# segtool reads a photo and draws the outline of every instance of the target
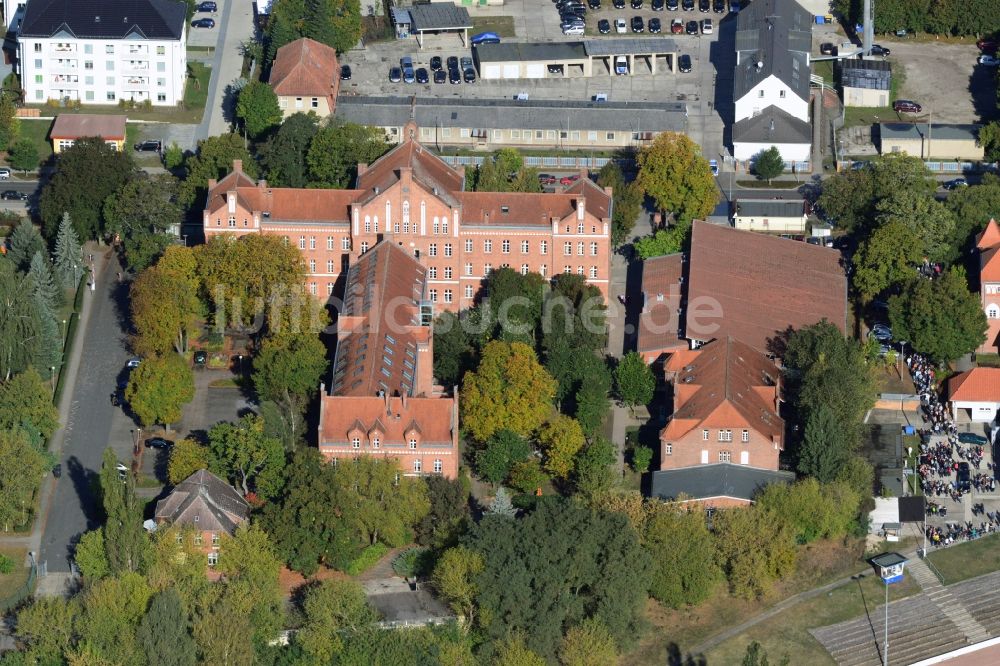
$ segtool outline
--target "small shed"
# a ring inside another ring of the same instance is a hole
[[[412,30],[412,17],[408,9],[393,7],[391,10],[392,21],[395,28],[397,39],[408,39]]]
[[[734,202],[733,224],[736,229],[763,232],[805,234],[806,229],[808,204],[804,199],[767,199],[739,198]]]
[[[86,114],[62,113],[57,116],[50,131],[50,139],[52,143],[54,153],[58,154],[74,145],[76,140],[85,137],[98,137],[120,152],[124,149],[127,117],[122,115]]]
[[[449,32],[458,33],[464,45],[468,46],[468,30],[473,27],[471,18],[466,8],[444,3],[434,3],[432,4],[416,4],[410,7],[407,11],[411,21],[409,32],[415,35],[420,48],[423,48],[424,33],[434,33]],[[397,22],[397,36],[399,36],[399,27]]]
[[[890,100],[891,76],[891,67],[889,62],[884,60],[873,60],[845,59],[839,62],[840,72],[840,84],[845,106],[862,107],[888,107]]]

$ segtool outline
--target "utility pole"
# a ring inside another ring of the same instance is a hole
[[[864,0],[863,11],[864,16],[863,21],[863,42],[862,40],[863,54],[866,56],[870,55],[873,43],[874,18],[873,13],[873,4],[872,0]]]

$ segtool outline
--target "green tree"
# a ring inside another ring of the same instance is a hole
[[[265,52],[266,62],[269,67],[273,61],[279,48],[296,40],[300,35],[295,23],[300,20],[303,15],[304,5],[301,0],[290,0],[293,4],[297,2],[298,6],[298,13],[284,11],[289,4],[289,0],[280,0],[272,3],[271,11],[266,30],[266,47]]]
[[[242,417],[237,423],[222,422],[212,427],[208,433],[209,448],[212,454],[211,460],[217,470],[227,478],[246,495],[252,491],[265,499],[273,498],[281,489],[285,458],[284,448],[278,439],[265,436],[263,419],[253,414]]]
[[[466,188],[471,191],[494,192],[541,192],[541,187],[536,170],[525,166],[523,158],[518,150],[514,148],[504,148],[495,152],[470,172]]]
[[[177,201],[178,181],[172,175],[152,177],[138,177],[128,182],[119,190],[108,197],[103,206],[103,212],[107,233],[121,236],[128,265],[136,271],[141,271],[153,263],[176,236],[168,232],[178,233],[183,219],[183,209]]]
[[[713,519],[717,562],[726,575],[731,593],[740,598],[750,598],[759,597],[766,593],[777,580],[794,569],[796,552],[791,532],[784,522],[775,520],[773,515],[755,507],[718,510]]]
[[[854,443],[837,421],[833,411],[825,405],[820,405],[810,412],[805,422],[804,438],[798,454],[797,470],[801,474],[813,477],[824,483],[832,481],[836,478],[846,460],[851,454],[854,448]]]
[[[0,524],[4,531],[10,531],[13,527],[24,525],[27,520],[32,501],[45,473],[51,468],[51,462],[40,449],[32,444],[26,432],[19,428],[0,430],[0,490]]]
[[[104,452],[100,474],[103,505],[106,517],[103,536],[108,564],[112,573],[137,572],[143,567],[145,557],[149,544],[145,531],[142,526],[143,514],[134,492],[134,477],[130,472],[121,473],[118,468],[120,463],[113,450],[109,447]]]
[[[559,661],[562,666],[605,666],[617,663],[618,659],[618,652],[614,638],[600,620],[588,619],[568,630],[562,641],[559,652]]]
[[[432,576],[432,581],[438,593],[456,615],[464,619],[463,626],[467,628],[475,625],[477,614],[477,600],[479,589],[476,580],[484,572],[485,564],[483,556],[475,551],[463,546],[456,546],[445,551],[437,561]]]
[[[936,200],[933,195],[906,190],[900,190],[886,197],[877,204],[878,224],[884,225],[894,222],[899,222],[910,225],[919,242],[923,255],[932,261],[951,261],[958,257],[959,248],[950,246],[955,234],[956,222],[954,214],[942,203]]]
[[[529,435],[539,426],[551,410],[551,402],[557,384],[540,365],[532,349],[523,343],[509,343],[494,341],[484,347],[479,367],[466,375],[463,385],[463,421],[476,440],[485,441],[499,429],[506,428],[523,436]]]
[[[465,373],[475,367],[475,352],[471,337],[464,329],[459,315],[446,311],[435,319],[433,327],[434,342],[433,346],[434,358],[433,366],[435,378],[441,385],[449,387],[458,385]]]
[[[8,154],[8,160],[12,167],[25,173],[35,170],[39,164],[39,153],[33,141],[27,138],[20,138],[11,147]]]
[[[0,379],[8,380],[15,374],[24,370],[38,358],[39,338],[43,325],[43,316],[25,278],[16,272],[15,268],[10,261],[0,258]]]
[[[632,468],[638,473],[642,474],[648,471],[649,466],[652,461],[653,454],[653,450],[647,446],[637,445],[632,448]]]
[[[902,293],[889,299],[889,319],[896,337],[908,341],[914,350],[940,362],[951,361],[973,351],[986,340],[987,321],[978,295],[969,291],[965,270],[957,265],[946,271],[938,278],[932,281],[917,277],[912,279],[903,289]]]
[[[512,632],[523,632],[528,646],[543,656],[553,657],[558,650],[565,628],[592,618],[606,625],[618,648],[636,637],[641,624],[648,585],[649,558],[624,516],[592,511],[571,501],[553,497],[540,501],[534,511],[518,519],[488,515],[472,529],[468,542],[470,548],[482,556],[485,568],[473,579],[478,588],[476,602],[481,611],[479,623],[488,639],[499,640]]]
[[[185,161],[186,177],[179,185],[177,201],[190,209],[196,206],[196,202],[205,193],[209,179],[219,180],[233,169],[233,160],[241,160],[244,172],[253,179],[257,176],[255,163],[246,148],[242,137],[234,133],[210,137],[199,142],[197,152],[189,156]]]
[[[661,211],[671,212],[679,222],[686,223],[705,217],[714,209],[719,197],[718,190],[707,160],[701,155],[699,146],[683,133],[663,132],[656,137],[652,144],[642,149],[637,156],[638,174],[636,182],[641,189],[654,200]]]
[[[57,285],[49,263],[42,251],[38,250],[31,258],[27,273],[27,277],[35,294],[40,298],[45,309],[54,319],[57,309],[63,302],[61,289]]]
[[[194,382],[191,368],[182,357],[171,354],[166,356],[149,358],[131,372],[124,396],[144,427],[159,423],[169,428],[169,424],[180,420],[182,407],[194,398]]]
[[[752,641],[747,648],[740,666],[770,666],[767,653],[757,641]],[[778,663],[776,666],[788,666],[789,662],[787,653]]]
[[[82,597],[83,611],[76,625],[79,636],[79,644],[93,661],[78,662],[101,664],[111,663],[126,666],[144,666],[146,655],[138,643],[136,631],[144,615],[153,592],[142,576],[135,572],[127,571],[116,577],[105,578],[87,587]]]
[[[192,289],[190,277],[168,268],[157,265],[142,271],[130,285],[130,301],[131,319],[136,332],[132,339],[132,348],[141,355],[167,354],[171,352],[183,353],[187,351],[190,335],[196,331],[201,306],[197,291]]]
[[[197,647],[188,627],[188,616],[182,607],[181,600],[176,591],[168,589],[152,597],[149,608],[138,627],[138,641],[146,654],[149,664],[157,664],[165,666],[195,666],[197,662]]]
[[[955,216],[955,232],[950,244],[953,248],[963,249],[969,246],[974,235],[982,230],[987,220],[1000,218],[1000,178],[993,174],[988,173],[983,175],[981,182],[978,186],[962,188],[949,193],[946,204]]]
[[[911,225],[899,220],[894,220],[879,227],[867,238],[860,243],[854,262],[855,269],[852,281],[855,290],[861,298],[863,304],[869,302],[888,289],[899,285],[908,280],[923,257],[922,247]]]
[[[617,162],[611,160],[606,163],[598,173],[597,182],[599,186],[612,188],[613,203],[611,240],[613,246],[617,248],[627,241],[642,211],[643,194],[639,188],[633,184],[626,182],[620,167]]]
[[[538,431],[538,438],[539,444],[545,456],[544,469],[558,478],[566,479],[573,469],[575,456],[582,449],[585,442],[585,438],[580,423],[570,417],[561,414],[557,414],[541,425]]]
[[[236,117],[243,121],[244,127],[248,135],[252,138],[259,137],[272,128],[281,123],[283,113],[278,104],[277,96],[272,88],[267,84],[256,80],[252,80],[240,90],[236,106]]]
[[[253,361],[253,381],[258,394],[265,400],[273,401],[279,407],[293,446],[298,443],[303,425],[305,409],[318,390],[319,381],[327,366],[325,345],[313,331],[305,331],[290,337],[267,337]]]
[[[652,399],[656,381],[651,369],[637,352],[629,352],[622,359],[615,369],[615,382],[618,394],[621,400],[631,408],[640,405],[648,404]]]
[[[325,580],[307,589],[303,603],[304,621],[302,628],[296,633],[295,641],[316,663],[329,664],[343,647],[340,636],[344,633],[357,631],[373,623],[377,618],[377,614],[368,602],[364,590],[358,582],[342,580]]]
[[[766,180],[770,183],[772,179],[781,175],[784,171],[784,161],[776,145],[761,151],[756,157],[753,167],[755,175],[760,179]]]
[[[668,229],[659,229],[654,234],[642,238],[634,243],[635,251],[641,259],[646,259],[681,252],[688,242],[690,237],[691,224],[682,222],[674,225]]]
[[[173,172],[184,164],[184,150],[176,143],[171,141],[171,144],[165,149],[163,157],[164,167],[169,171]]]
[[[102,206],[108,196],[117,191],[135,175],[135,167],[130,151],[119,151],[99,137],[77,139],[73,146],[63,151],[57,156],[54,172],[39,195],[39,210],[47,237],[54,238],[66,213],[72,219],[77,237],[84,240],[98,239],[103,234]]]
[[[613,467],[617,461],[617,448],[611,441],[599,436],[592,439],[577,455],[574,464],[573,482],[578,492],[586,498],[592,499],[606,493],[612,489],[620,477],[619,472]]]
[[[222,606],[229,605],[233,618],[246,618],[249,622],[250,630],[239,637],[245,642],[249,635],[251,645],[262,647],[272,640],[281,627],[283,602],[279,582],[281,563],[267,534],[255,525],[242,524],[233,536],[223,535],[219,549],[218,569],[226,579],[222,602]],[[238,661],[232,663],[251,663]]]
[[[112,573],[107,554],[107,547],[104,540],[104,530],[102,526],[83,534],[76,545],[73,559],[84,579],[88,583],[108,577]]]
[[[16,97],[12,94],[2,94],[0,97],[0,149],[7,150],[13,144],[17,143],[20,132],[20,121],[16,114],[17,110]]]
[[[389,147],[385,140],[384,133],[377,128],[336,121],[321,127],[312,140],[306,158],[311,186],[342,189],[352,186],[357,176],[357,167],[359,163],[369,164],[385,153]]]
[[[71,647],[74,637],[74,631],[80,611],[79,599],[66,599],[61,596],[51,597],[39,596],[17,613],[16,635],[28,647],[28,653],[42,663],[62,663],[63,655]]]
[[[503,486],[499,486],[493,499],[487,508],[487,512],[491,514],[504,516],[512,518],[516,516],[518,511],[513,505],[509,492]]]
[[[438,475],[425,477],[427,498],[429,503],[429,510],[416,526],[416,539],[418,543],[439,550],[455,545],[468,528],[468,523],[471,518],[469,509],[470,483],[468,477],[464,476],[457,479],[451,479]]]
[[[177,485],[199,470],[208,469],[211,465],[211,451],[205,446],[191,439],[185,438],[177,443],[171,450],[168,465],[168,479],[171,484]]]
[[[987,161],[995,161],[1000,160],[1000,122],[996,121],[992,121],[979,128],[979,142],[984,147],[985,157]]]
[[[546,660],[526,645],[523,635],[519,633],[513,633],[499,642],[495,655],[490,666],[546,666]]]
[[[40,441],[45,441],[59,428],[58,411],[52,403],[50,384],[44,381],[34,368],[30,367],[0,384],[0,428],[7,430],[21,428]]]
[[[549,477],[542,469],[541,462],[535,458],[516,463],[512,466],[509,478],[510,485],[514,488],[525,494],[533,494],[549,481]]]
[[[27,270],[35,254],[39,252],[46,253],[46,247],[45,242],[30,219],[24,217],[15,228],[9,239],[9,249],[7,253],[7,257],[19,271],[23,272]]]
[[[395,460],[363,457],[351,462],[337,465],[333,478],[335,491],[339,499],[337,505],[343,510],[346,520],[361,544],[370,545],[381,542],[391,547],[398,547],[408,542],[415,527],[429,511],[426,485],[420,478],[404,477],[397,479],[399,468]]]
[[[697,604],[706,599],[722,578],[721,571],[713,560],[714,542],[702,512],[673,504],[665,504],[654,507],[647,519],[642,543],[651,556],[652,564],[650,594],[659,601],[673,608]]]
[[[476,470],[483,479],[495,485],[502,483],[508,478],[513,465],[530,457],[532,453],[531,447],[525,438],[510,430],[502,429],[493,433],[486,442],[484,447],[476,452]]]
[[[54,269],[61,285],[65,289],[76,289],[84,272],[82,249],[76,232],[70,218],[69,213],[64,213],[56,237],[54,256]]]
[[[266,173],[269,186],[301,188],[306,186],[308,179],[306,158],[310,145],[318,130],[318,117],[312,113],[307,114],[299,112],[287,117],[271,138],[258,148],[261,161]]]
[[[760,510],[771,514],[773,521],[787,523],[797,543],[808,543],[820,538],[838,538],[847,534],[858,507],[860,498],[846,484],[838,483],[822,484],[814,478],[804,478],[792,485],[774,484],[766,487],[755,499]]]
[[[591,437],[597,432],[610,408],[609,395],[611,388],[611,374],[602,360],[602,371],[594,373],[585,381],[581,381],[575,395],[575,415],[585,433]]]

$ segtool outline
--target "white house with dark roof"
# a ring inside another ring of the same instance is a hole
[[[172,106],[182,102],[187,69],[186,52],[186,4],[177,0],[29,0],[23,10],[23,17],[18,28],[18,69],[26,103],[44,103],[48,100],[72,100],[87,104],[116,104],[121,100],[140,102],[148,101],[157,106]]]
[[[811,28],[812,16],[793,0],[756,0],[740,12],[737,18],[736,47],[736,62],[734,74],[734,125],[732,129],[733,153],[737,160],[748,160],[761,151],[773,145],[777,146],[786,162],[809,161],[811,145],[811,128],[809,120]]]

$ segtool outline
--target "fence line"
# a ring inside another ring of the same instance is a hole
[[[34,587],[37,577],[37,568],[33,562],[29,571],[29,576],[25,583],[5,599],[0,600],[0,613],[5,613],[16,607],[33,593]]]
[[[614,161],[626,168],[634,165],[634,161],[629,159],[616,159],[605,157],[573,156],[523,156],[524,166],[536,168],[547,168],[563,170],[576,170],[581,169],[598,170],[609,162]],[[441,159],[453,166],[479,166],[487,156],[479,155],[440,155]]]

